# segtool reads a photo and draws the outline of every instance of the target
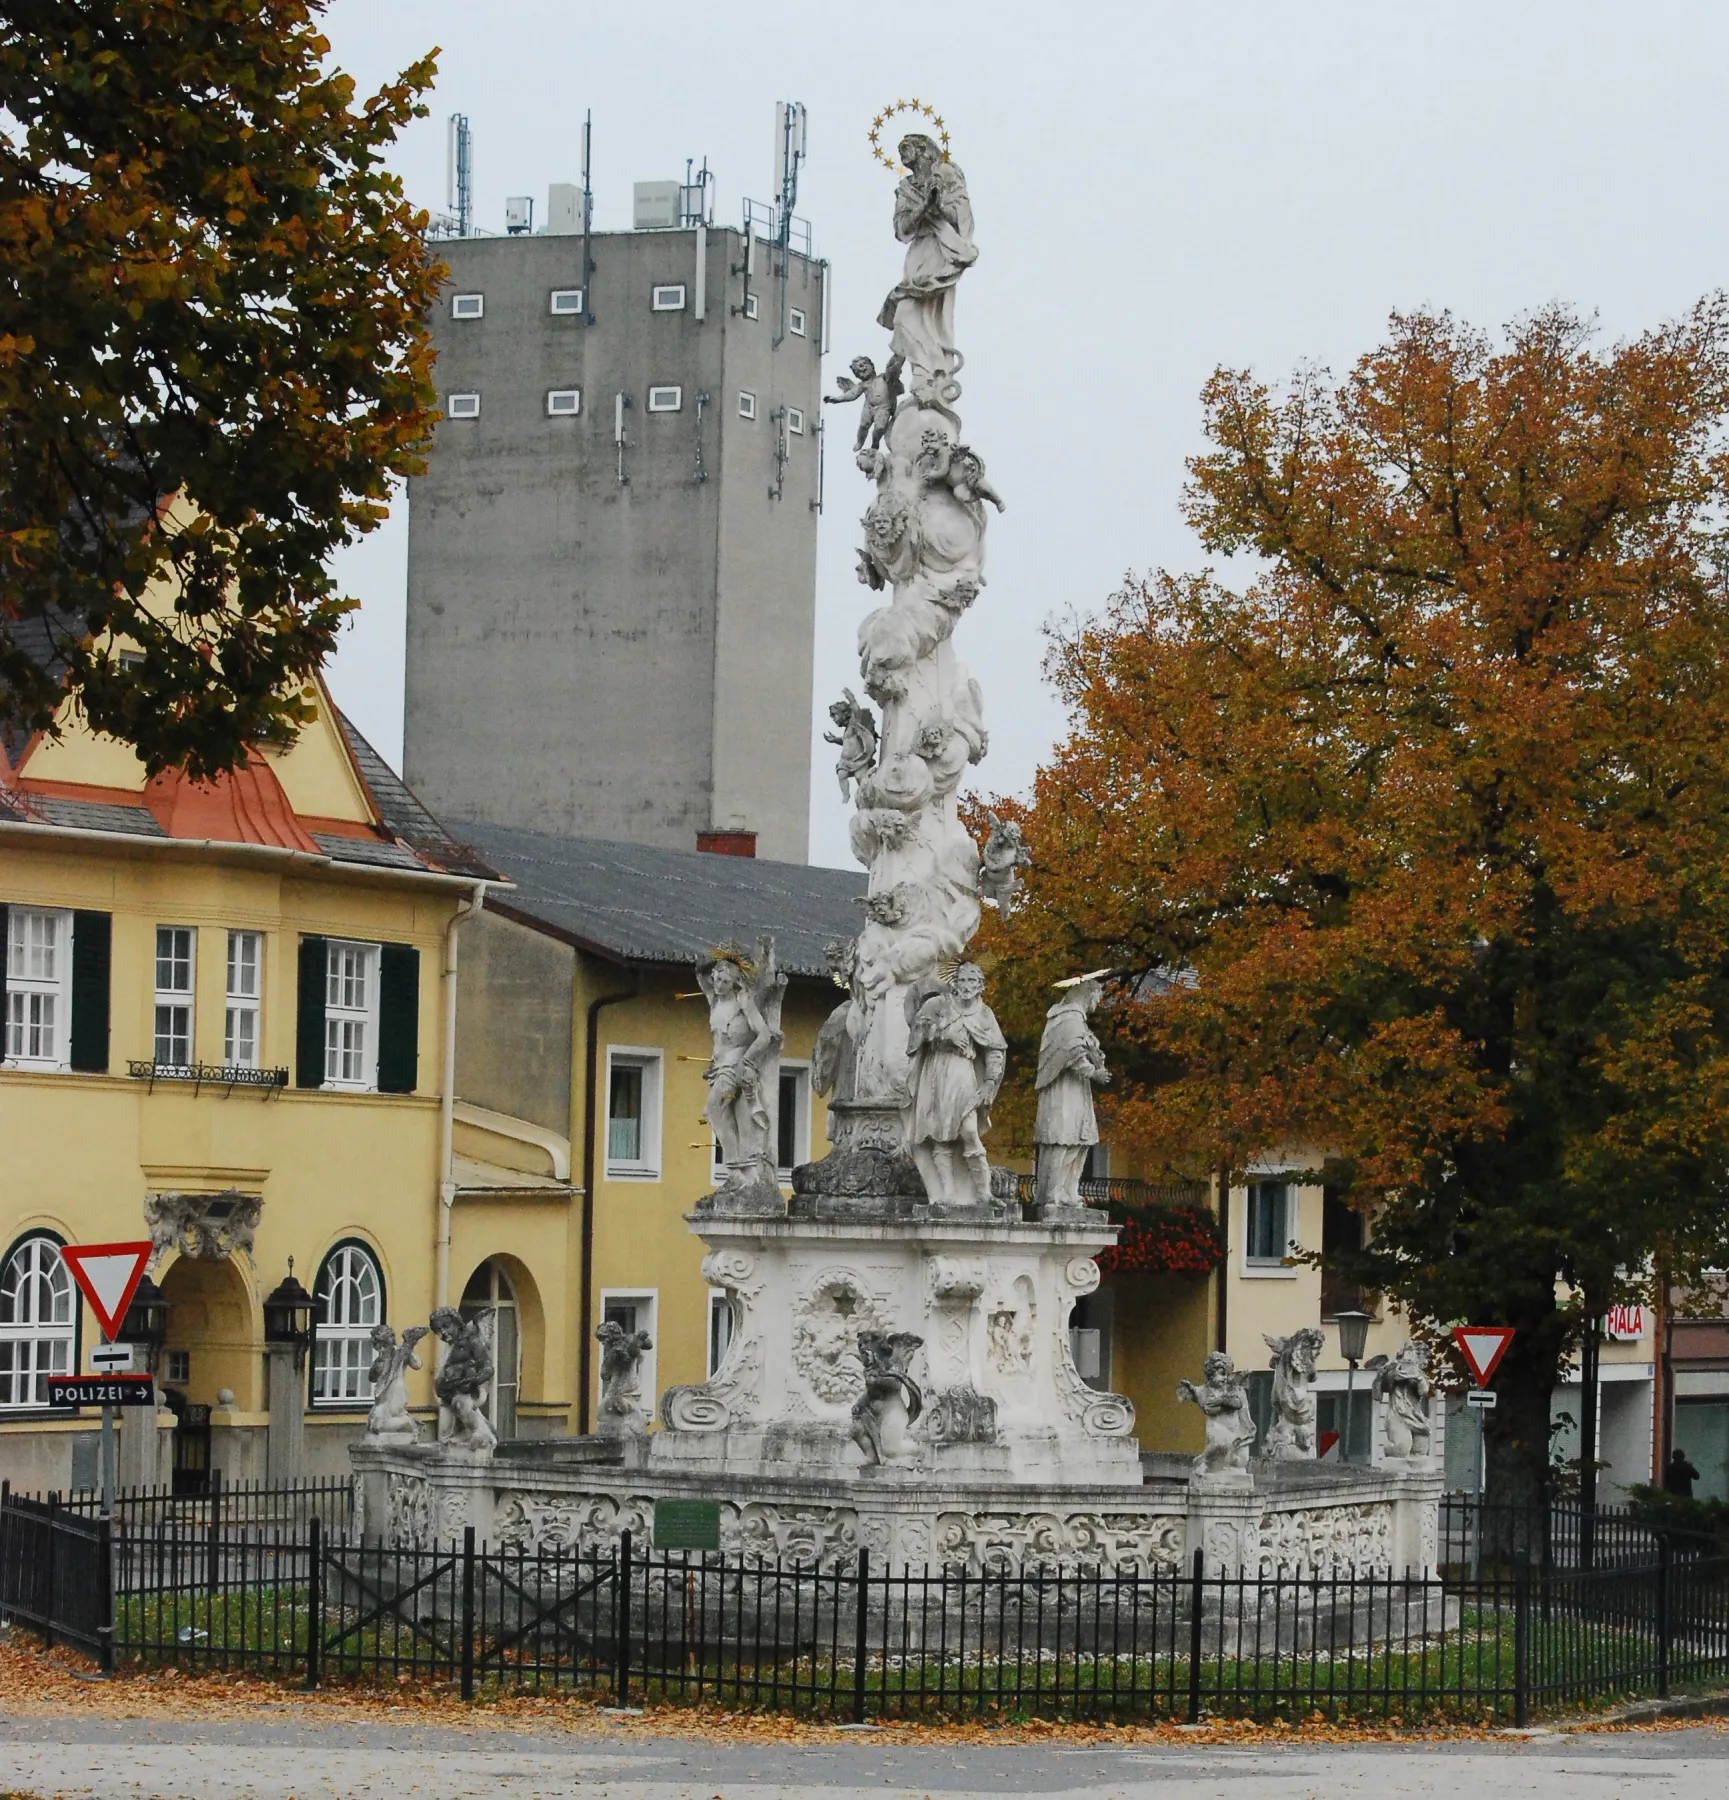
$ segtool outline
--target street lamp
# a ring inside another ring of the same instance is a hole
[[[144,1348],[147,1371],[153,1373],[157,1365],[158,1355],[166,1340],[169,1303],[161,1288],[146,1273],[139,1281],[130,1304],[121,1322],[118,1340]]]
[[[1354,1414],[1354,1381],[1357,1368],[1364,1355],[1368,1329],[1373,1317],[1364,1311],[1352,1309],[1339,1312],[1335,1318],[1339,1336],[1340,1354],[1348,1363],[1347,1402],[1344,1431],[1341,1435],[1341,1462],[1349,1461],[1349,1434]]]
[[[313,1338],[313,1318],[315,1302],[293,1274],[293,1258],[289,1258],[287,1276],[264,1300],[264,1335],[267,1345],[293,1346],[296,1371],[304,1367],[306,1351]]]

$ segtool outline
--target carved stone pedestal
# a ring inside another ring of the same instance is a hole
[[[707,1247],[704,1279],[726,1292],[733,1314],[732,1346],[709,1382],[666,1392],[648,1466],[735,1478],[798,1474],[927,1484],[935,1478],[1076,1487],[1137,1483],[1141,1477],[1130,1402],[1086,1385],[1070,1354],[1069,1319],[1075,1300],[1099,1284],[1095,1253],[1115,1240],[1116,1228],[1097,1215],[1030,1224],[994,1206],[940,1212],[897,1195],[836,1200],[799,1194],[779,1220],[701,1211],[691,1221]],[[855,1410],[866,1399],[866,1362],[860,1339],[910,1333],[922,1341],[904,1365],[919,1398],[900,1450],[878,1464],[860,1443]]]

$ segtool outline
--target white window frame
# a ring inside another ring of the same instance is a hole
[[[315,1301],[322,1301],[328,1274],[336,1268],[335,1296],[348,1316],[315,1324],[309,1392],[313,1408],[369,1408],[375,1396],[369,1370],[374,1352],[369,1334],[384,1319],[382,1267],[370,1246],[348,1241],[334,1247],[320,1266],[314,1288]]]
[[[707,1309],[705,1339],[705,1380],[712,1379],[724,1361],[730,1347],[736,1324],[729,1295],[725,1289],[708,1287],[707,1292]],[[717,1330],[717,1319],[726,1320],[724,1328]],[[717,1345],[717,1339],[725,1339]]]
[[[584,313],[584,290],[580,288],[552,289],[549,295],[549,313],[553,316],[576,316]]]
[[[445,415],[447,419],[455,420],[479,418],[481,410],[481,396],[477,391],[447,394],[446,400]]]
[[[807,335],[807,317],[804,309],[794,308],[789,308],[788,315],[788,329],[790,334],[803,337]]]
[[[580,415],[581,405],[580,388],[548,390],[546,396],[546,412],[549,417],[576,417]]]
[[[261,1066],[263,1050],[261,1028],[265,946],[263,932],[232,929],[227,934],[225,987],[226,991],[223,1058],[225,1067],[255,1069]],[[243,1027],[249,1027],[250,1045],[243,1043]],[[250,946],[250,962],[245,954]]]
[[[737,411],[741,418],[753,421],[757,418],[757,396],[752,392],[740,390],[738,394]]]
[[[1241,1224],[1241,1275],[1247,1279],[1296,1279],[1299,1271],[1284,1261],[1300,1245],[1301,1189],[1298,1181],[1290,1175],[1269,1171],[1264,1174],[1251,1171],[1242,1191]],[[1285,1194],[1285,1212],[1282,1246],[1277,1259],[1271,1259],[1250,1255],[1253,1189],[1264,1185],[1281,1185]]]
[[[661,1179],[662,1135],[663,1055],[659,1049],[625,1045],[607,1046],[604,1090],[601,1099],[607,1139],[606,1179],[622,1181],[657,1181]],[[611,1153],[611,1109],[612,1078],[615,1065],[641,1069],[641,1140],[637,1159],[615,1158]]]
[[[484,294],[476,292],[464,292],[450,295],[450,312],[452,319],[465,321],[478,319],[484,316]]]
[[[191,1066],[196,1060],[196,978],[198,943],[197,927],[157,924],[155,936],[152,1056],[153,1065],[163,1068]],[[184,1013],[184,1055],[171,1054],[176,1033],[171,1022],[165,1032],[164,1017]],[[165,961],[171,978],[177,979],[183,964],[185,986],[164,983]],[[179,938],[185,938],[184,957],[180,956]],[[166,939],[168,943],[166,958],[164,948]]]
[[[70,1070],[71,989],[74,923],[71,910],[9,905],[5,952],[7,973],[4,1021],[0,1023],[0,1062],[13,1068],[60,1071]],[[28,943],[31,922],[43,928],[48,942]],[[41,951],[47,950],[46,973],[28,973],[33,961],[39,971],[44,965]]]
[[[653,284],[651,291],[651,310],[657,312],[673,312],[686,310],[686,286],[681,283]]]
[[[379,943],[332,938],[326,940],[324,1079],[321,1085],[327,1091],[377,1092],[380,948]],[[336,957],[359,951],[364,968],[364,1005],[356,1006],[331,999],[333,983],[346,987],[351,978],[347,970],[337,968]],[[339,1072],[344,1058],[351,1054],[340,1032],[333,1034],[333,1026],[361,1026],[360,1076],[332,1072],[333,1056]]]
[[[648,387],[646,410],[651,413],[676,413],[682,410],[682,387],[674,385],[656,385]],[[670,402],[664,397],[671,395]]]
[[[646,1331],[652,1340],[651,1347],[643,1353],[637,1369],[643,1404],[652,1417],[658,1417],[658,1351],[660,1336],[658,1324],[658,1289],[638,1288],[603,1288],[600,1294],[600,1318],[603,1323],[607,1317],[609,1301],[636,1306],[636,1329]],[[600,1357],[596,1356],[595,1362],[596,1400],[600,1391],[599,1368]]]
[[[75,1374],[80,1309],[76,1287],[60,1253],[61,1246],[46,1232],[29,1233],[13,1246],[0,1267],[0,1291],[14,1316],[0,1319],[0,1346],[10,1367],[0,1373],[0,1415],[41,1410],[47,1406],[45,1379],[50,1374]]]
[[[805,435],[805,416],[801,409],[789,407],[786,414],[788,430],[792,435]]]
[[[190,1359],[190,1351],[185,1349],[169,1349],[164,1352],[164,1379],[167,1384],[186,1385],[191,1382]]]
[[[759,317],[759,302],[757,293],[752,292],[745,294],[742,315],[746,320],[756,321]]]

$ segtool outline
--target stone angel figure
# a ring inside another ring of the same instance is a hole
[[[903,387],[901,379],[904,357],[893,354],[880,375],[871,357],[855,357],[851,363],[852,377],[837,376],[838,394],[823,397],[824,404],[851,404],[863,400],[862,410],[854,447],[855,456],[865,461],[879,447],[891,424]]]
[[[983,1003],[985,977],[976,964],[962,963],[946,984],[929,977],[907,991],[911,1153],[933,1207],[961,1205],[990,1206],[989,1161],[981,1139],[1006,1068],[1006,1041],[991,1009]],[[958,1174],[957,1163],[965,1165],[964,1179]]]
[[[781,1013],[787,978],[776,962],[772,937],[760,938],[754,961],[734,946],[724,947],[695,971],[708,1005],[713,1055],[704,1076],[709,1088],[705,1114],[714,1134],[727,1175],[720,1194],[781,1204],[775,1170],[772,1101],[778,1100],[778,1067],[782,1044]]]
[[[811,1086],[818,1094],[845,1102],[853,1100],[856,1077],[857,1049],[854,1033],[857,1006],[852,991],[857,972],[858,950],[857,939],[837,939],[825,946],[825,960],[832,980],[845,991],[846,997],[832,1010],[820,1028],[812,1052]],[[829,1132],[832,1142],[835,1119],[830,1113]]]
[[[485,1396],[497,1372],[489,1338],[490,1314],[466,1320],[456,1308],[446,1306],[433,1309],[429,1321],[431,1330],[446,1346],[445,1354],[434,1378],[434,1390],[441,1404],[440,1441],[454,1449],[489,1455],[498,1441],[484,1411]]]
[[[840,729],[838,733],[824,732],[824,740],[839,747],[836,772],[843,801],[850,799],[852,783],[856,780],[861,784],[876,766],[879,740],[875,718],[869,707],[858,700],[850,688],[844,688],[842,698],[828,708],[831,720]]]
[[[1318,1327],[1305,1327],[1284,1338],[1263,1334],[1264,1341],[1273,1353],[1270,1362],[1274,1372],[1273,1397],[1273,1421],[1266,1440],[1265,1453],[1270,1460],[1306,1460],[1316,1455],[1316,1405],[1314,1386],[1317,1359],[1324,1346],[1324,1335]]]
[[[1183,1379],[1176,1384],[1177,1400],[1197,1403],[1205,1418],[1205,1449],[1193,1461],[1193,1473],[1204,1476],[1248,1471],[1250,1452],[1256,1433],[1246,1390],[1246,1376],[1236,1372],[1233,1359],[1224,1352],[1213,1352],[1204,1359],[1204,1383],[1199,1386]]]
[[[990,830],[981,857],[979,880],[979,894],[1006,917],[1012,912],[1020,890],[1019,870],[1032,866],[1031,852],[1025,846],[1019,824],[1012,820],[1006,821],[987,811]]]
[[[1035,1127],[1037,1198],[1042,1212],[1083,1207],[1079,1184],[1090,1149],[1099,1142],[1092,1089],[1110,1079],[1101,1045],[1087,1021],[1103,994],[1103,970],[1063,983],[1064,995],[1048,1010],[1035,1078],[1037,1105]]]
[[[913,1354],[923,1345],[923,1337],[905,1332],[890,1334],[861,1330],[856,1343],[864,1374],[864,1391],[852,1408],[852,1439],[863,1450],[867,1464],[880,1464],[899,1454],[904,1445],[906,1429],[920,1417],[924,1405],[921,1390],[907,1371]]]
[[[915,460],[915,467],[928,484],[946,486],[963,504],[978,505],[988,500],[1002,513],[1005,503],[986,479],[983,458],[968,445],[953,442],[940,428],[928,428],[922,433],[920,450]]]
[[[628,1332],[618,1321],[609,1319],[599,1325],[594,1333],[601,1347],[600,1392],[597,1420],[598,1434],[605,1437],[640,1436],[648,1430],[649,1414],[641,1393],[640,1367],[643,1354],[653,1348],[653,1340],[647,1331]]]
[[[1430,1398],[1434,1388],[1429,1372],[1429,1353],[1427,1345],[1410,1339],[1390,1359],[1383,1356],[1370,1359],[1367,1367],[1374,1371],[1373,1394],[1387,1401],[1386,1422],[1387,1454],[1399,1459],[1426,1457],[1430,1452],[1432,1429]]]
[[[374,1326],[370,1335],[374,1353],[368,1372],[375,1398],[367,1418],[366,1431],[369,1438],[409,1442],[417,1441],[417,1427],[409,1411],[406,1380],[407,1371],[423,1368],[415,1347],[429,1332],[428,1326],[407,1327],[399,1344],[395,1331],[387,1322]]]

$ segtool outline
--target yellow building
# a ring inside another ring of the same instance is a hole
[[[461,927],[458,991],[455,1238],[469,1257],[491,1256],[493,1298],[503,1304],[501,1342],[515,1329],[520,1372],[514,1415],[494,1422],[520,1436],[588,1431],[599,1389],[593,1329],[610,1316],[654,1338],[642,1370],[644,1397],[655,1405],[666,1387],[703,1381],[718,1361],[731,1315],[701,1278],[702,1247],[684,1217],[721,1179],[704,1110],[710,1035],[694,966],[717,947],[771,934],[789,982],[783,1006],[784,1043],[775,1118],[781,1178],[826,1149],[826,1107],[811,1088],[810,1059],[818,1029],[843,996],[826,974],[825,944],[858,933],[863,874],[756,860],[752,855],[621,844],[458,822],[453,827],[513,884]],[[494,1222],[504,1194],[519,1213],[532,1206],[512,1184],[557,1182],[562,1175],[575,1192],[543,1186],[532,1229],[506,1243]]]
[[[208,785],[170,774],[151,780],[127,747],[86,731],[69,707],[61,734],[0,745],[0,1475],[25,1488],[73,1482],[76,1446],[95,1426],[45,1408],[45,1374],[85,1368],[97,1335],[57,1253],[63,1244],[154,1238],[152,1275],[168,1302],[156,1373],[167,1404],[156,1417],[128,1408],[122,1432],[122,1478],[199,1486],[213,1464],[231,1477],[347,1472],[346,1446],[363,1424],[370,1330],[382,1317],[423,1319],[450,1280],[442,1265],[450,982],[443,979],[460,914],[491,871],[450,838],[314,688],[316,719],[283,751]],[[263,1299],[290,1271],[318,1296],[320,1323],[304,1367],[263,1353]],[[76,1452],[80,1482],[94,1478],[87,1447]]]

